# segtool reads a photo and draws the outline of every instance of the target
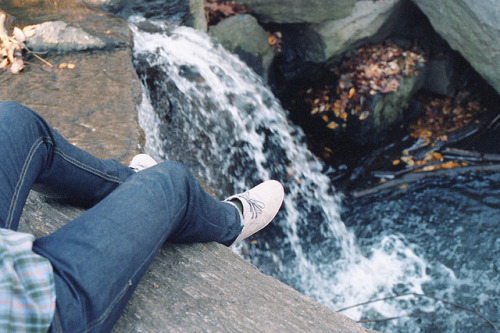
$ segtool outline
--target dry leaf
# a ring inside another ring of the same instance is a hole
[[[349,91],[349,93],[348,98],[351,99],[356,91],[354,87],[352,87]]]
[[[336,129],[338,126],[339,125],[335,122],[333,121],[331,122],[326,126],[331,129]]]
[[[23,32],[26,38],[30,38],[30,37],[34,36],[36,30],[36,26],[35,25],[31,25],[23,28]]]
[[[18,74],[24,67],[24,62],[20,59],[16,59],[11,65],[10,69],[11,73],[16,74]]]
[[[25,35],[22,30],[17,27],[15,27],[13,31],[14,38],[19,42],[25,42],[26,38]]]
[[[369,111],[364,111],[360,114],[359,119],[359,120],[363,120],[367,119],[370,113]]]

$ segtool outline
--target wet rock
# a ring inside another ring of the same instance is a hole
[[[449,44],[451,48],[460,52],[476,71],[500,93],[500,54],[500,7],[497,0],[484,0],[480,1],[470,0],[443,0],[439,1],[429,0],[412,0],[429,19],[435,29]]]
[[[26,44],[30,49],[36,52],[65,53],[69,52],[99,49],[105,48],[106,44],[103,40],[84,31],[83,29],[75,27],[61,21],[54,21],[50,22],[46,22],[34,26],[34,35],[26,40]]]
[[[218,23],[216,26],[210,29],[209,35],[216,38],[226,49],[236,54],[252,68],[257,73],[262,76],[267,81],[268,71],[274,56],[274,53],[268,42],[268,38],[264,29],[260,26],[255,18],[250,15],[239,15],[227,18]]]
[[[344,18],[350,15],[356,0],[279,0],[275,1],[263,0],[235,0],[234,2],[240,4],[244,4],[258,17],[260,21],[267,23],[318,23],[328,20]]]
[[[152,18],[161,19],[170,24],[175,25],[187,24],[192,25],[193,15],[196,15],[197,19],[199,14],[195,5],[201,0],[150,0],[146,1],[140,0],[80,0],[87,5],[97,6],[106,10],[124,17],[132,15],[140,14],[147,18]]]
[[[410,100],[419,89],[423,86],[426,75],[426,68],[422,64],[419,68],[419,73],[410,77],[404,77],[401,81],[397,91],[386,94],[379,94],[375,96],[373,103],[373,110],[368,118],[363,121],[355,140],[361,144],[376,144],[384,139],[384,134],[387,130],[396,125],[404,120],[404,109],[408,104]]]
[[[348,17],[312,25],[303,34],[299,43],[302,47],[314,50],[308,54],[306,60],[313,62],[324,62],[333,57],[339,56],[348,50],[369,42],[377,43],[383,41],[394,29],[401,21],[403,14],[405,0],[392,0],[380,1],[364,0],[362,1],[357,1],[352,12]]]

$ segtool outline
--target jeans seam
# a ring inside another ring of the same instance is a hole
[[[90,323],[86,331],[89,332],[97,326],[103,323],[109,316],[116,306],[124,296],[128,290],[129,290],[133,283],[133,279],[137,274],[142,269],[146,262],[150,262],[152,260],[151,257],[156,255],[160,247],[156,247],[150,254],[140,267],[133,273],[131,277],[128,281],[126,286],[122,290],[113,301],[104,313],[94,322]],[[139,283],[140,281],[136,282]]]
[[[65,154],[60,148],[56,147],[54,147],[54,152],[63,158],[63,159],[79,168],[91,173],[108,181],[109,181],[121,184],[124,181],[121,181],[119,177],[109,175],[101,171],[81,162]]]
[[[33,159],[34,153],[42,143],[44,143],[47,137],[39,137],[34,143],[31,147],[27,157],[23,165],[20,176],[15,188],[14,192],[9,209],[9,210],[5,225],[7,229],[10,229],[12,221],[15,206],[19,197],[20,190],[24,181],[28,168],[31,161]]]
[[[130,288],[132,279],[129,279],[129,280],[124,288],[120,292],[113,301],[107,309],[98,319],[91,323],[89,325],[86,330],[86,332],[89,332],[97,326],[103,323],[109,316],[115,307],[123,297]]]

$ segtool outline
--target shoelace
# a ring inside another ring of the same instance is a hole
[[[251,219],[257,218],[259,214],[261,214],[262,213],[264,208],[265,208],[265,204],[261,201],[254,199],[250,197],[249,192],[246,192],[240,195],[241,198],[246,200],[248,203],[250,207]]]

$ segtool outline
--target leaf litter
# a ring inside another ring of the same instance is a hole
[[[328,128],[334,130],[340,127],[346,127],[349,120],[354,119],[361,121],[367,120],[372,112],[372,101],[377,94],[387,94],[397,91],[404,77],[410,77],[419,73],[419,69],[426,61],[423,51],[417,47],[409,49],[404,49],[388,39],[385,43],[373,45],[367,45],[357,50],[355,55],[343,61],[338,68],[333,69],[333,75],[339,78],[332,84],[326,84],[319,87],[312,87],[300,92],[303,99],[310,107],[312,115],[320,115],[327,124]]]

